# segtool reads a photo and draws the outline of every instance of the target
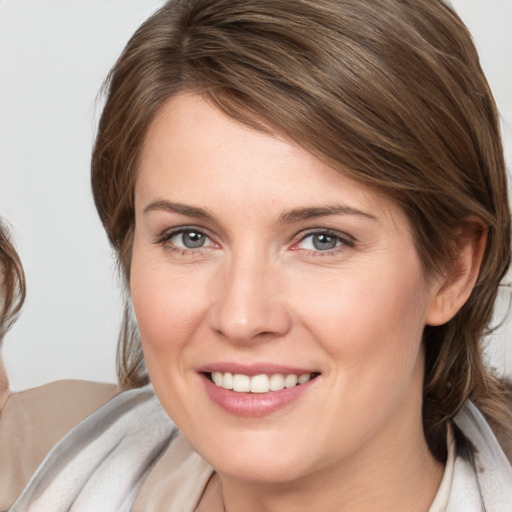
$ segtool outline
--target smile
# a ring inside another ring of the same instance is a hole
[[[227,363],[219,363],[201,368],[198,374],[201,378],[205,390],[210,399],[223,410],[234,415],[246,417],[259,417],[276,412],[286,407],[292,407],[294,403],[302,403],[301,397],[310,393],[312,389],[316,388],[322,374],[318,372],[308,372],[305,368],[299,370],[276,365],[259,364],[250,366],[246,366]]]
[[[297,374],[280,374],[278,373],[269,375],[265,374],[261,374],[252,376],[238,373],[234,374],[229,372],[213,372],[209,374],[210,380],[218,387],[240,393],[259,393],[259,394],[279,391],[307,383],[318,374],[313,373]]]

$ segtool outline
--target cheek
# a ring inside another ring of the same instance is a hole
[[[350,272],[335,285],[327,281],[311,284],[295,294],[304,298],[301,308],[304,313],[302,317],[304,324],[331,361],[329,369],[329,385],[336,392],[326,397],[330,402],[322,406],[325,425],[336,425],[337,432],[336,436],[343,448],[348,450],[352,441],[356,445],[383,425],[406,403],[415,410],[420,406],[424,364],[421,347],[426,302],[425,287],[421,272],[397,272],[390,269],[386,272],[380,267],[381,272]],[[339,417],[351,418],[340,424]]]
[[[396,272],[386,275],[374,275],[362,272],[353,272],[343,277],[314,283],[302,281],[301,290],[296,291],[296,296],[301,298],[303,316],[309,324],[326,333],[330,331],[333,341],[340,336],[351,340],[355,348],[360,347],[370,334],[380,333],[401,332],[405,335],[415,333],[423,327],[426,302],[422,280],[411,274],[409,278],[397,279]]]
[[[420,348],[427,302],[427,295],[419,262],[414,261],[401,268],[396,265],[383,263],[362,270],[348,271],[337,279],[327,279],[314,282],[301,281],[301,290],[296,290],[295,295],[302,298],[301,308],[303,322],[333,360],[338,377],[348,386],[356,384],[374,394],[375,387],[384,384],[391,387],[396,380],[410,378],[417,361]]]
[[[172,267],[164,262],[155,262],[151,256],[134,247],[130,280],[130,292],[145,353],[155,352],[157,353],[177,349],[186,343],[187,336],[197,323],[201,313],[204,296],[200,288],[196,287],[197,281],[200,277],[182,273],[177,274],[170,271]]]

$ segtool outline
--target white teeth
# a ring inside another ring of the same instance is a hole
[[[312,377],[311,373],[298,375],[294,374],[281,375],[283,374],[274,374],[270,375],[262,374],[254,376],[249,376],[241,374],[233,374],[228,372],[224,373],[220,372],[212,372],[211,375],[212,380],[216,386],[237,392],[245,393],[249,392],[254,393],[266,393],[270,391],[279,391],[285,388],[290,388],[307,383]]]
[[[229,373],[225,373],[223,377],[222,384],[221,384],[224,389],[228,389],[229,390],[233,389],[233,381],[234,379],[233,374]]]
[[[300,375],[298,379],[298,384],[304,384],[310,380],[311,376],[311,374],[302,374],[304,375]]]
[[[259,375],[253,376],[250,380],[250,389],[252,393],[266,393],[270,390],[270,386],[269,377],[266,375]]]
[[[249,376],[240,374],[235,374],[233,378],[233,390],[237,392],[250,392],[251,384],[250,386],[251,379]]]
[[[218,372],[213,372],[212,375],[213,382],[218,386],[221,387],[222,385],[223,380],[223,376],[222,373]]]
[[[288,374],[284,380],[284,385],[286,388],[290,388],[296,386],[298,381],[298,379],[297,375],[292,374]]]
[[[280,374],[275,374],[271,376],[270,381],[270,390],[273,391],[279,391],[285,388],[285,378]]]

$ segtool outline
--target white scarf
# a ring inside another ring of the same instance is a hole
[[[82,422],[65,436],[52,450],[36,472],[23,492],[10,509],[10,512],[128,512],[145,478],[158,458],[179,433],[162,409],[150,386],[139,389],[123,392]],[[442,486],[447,487],[449,497],[447,506],[433,508],[447,512],[512,512],[512,468],[485,420],[473,404],[467,403],[455,419],[456,424],[476,449],[473,460],[466,460],[458,454],[454,460],[452,481],[445,475]],[[170,502],[168,511],[176,512]],[[433,505],[442,501],[436,497]]]
[[[121,393],[71,430],[51,451],[40,466],[20,496],[8,511],[12,512],[128,512],[145,477],[160,455],[178,432],[162,409],[152,389],[147,387]]]

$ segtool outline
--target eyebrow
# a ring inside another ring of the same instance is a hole
[[[279,223],[283,224],[294,223],[310,219],[328,216],[339,215],[352,215],[361,216],[368,219],[376,221],[379,219],[371,214],[346,205],[326,205],[328,206],[316,207],[309,207],[287,210],[282,213],[279,218]]]
[[[320,207],[306,207],[287,210],[281,213],[278,219],[278,223],[283,224],[291,224],[310,219],[336,215],[353,215],[360,216],[375,221],[379,220],[373,215],[368,213],[346,205],[328,205]],[[145,207],[142,213],[146,214],[153,211],[166,211],[213,222],[216,220],[214,215],[205,209],[180,203],[176,203],[165,200],[156,200]]]
[[[164,210],[173,213],[177,213],[186,216],[197,218],[203,220],[214,221],[215,217],[205,209],[182,204],[170,202],[166,200],[157,200],[152,202],[144,208],[143,213],[146,214],[153,211],[159,211]]]

